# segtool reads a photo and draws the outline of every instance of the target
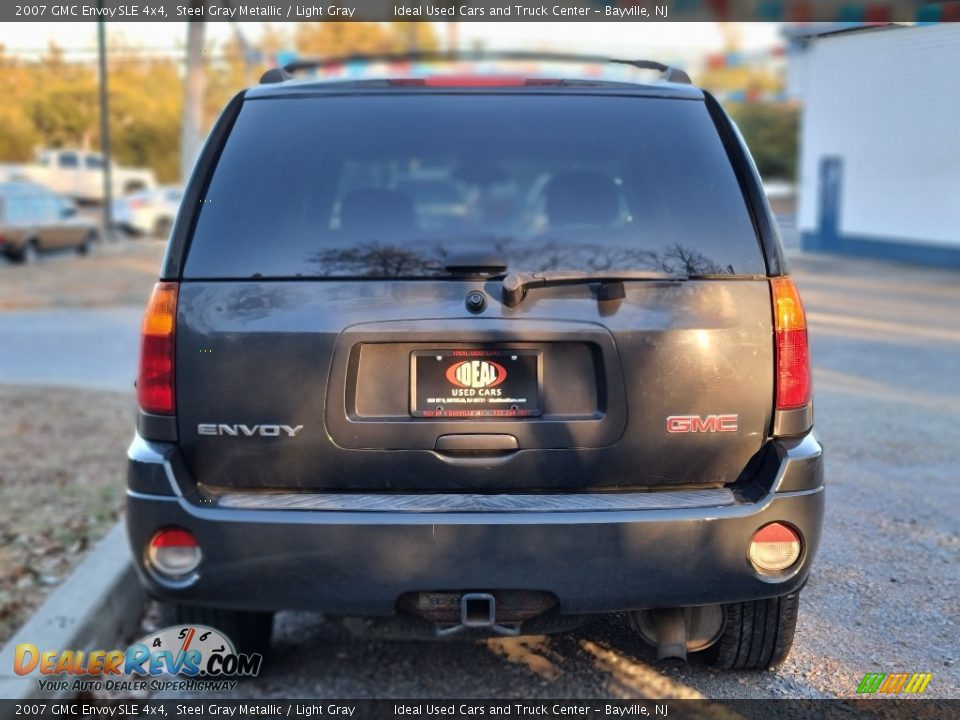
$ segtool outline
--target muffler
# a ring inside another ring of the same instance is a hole
[[[724,628],[725,616],[723,606],[719,605],[630,611],[629,615],[632,626],[648,644],[657,647],[657,660],[672,658],[685,660],[688,652],[699,652],[709,647],[718,640]]]

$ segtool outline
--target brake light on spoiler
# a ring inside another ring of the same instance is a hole
[[[508,75],[433,75],[423,78],[400,78],[388,80],[389,85],[400,87],[430,87],[453,88],[484,87],[513,87],[561,85],[561,80],[533,78]]]
[[[148,413],[169,415],[175,413],[174,372],[174,348],[178,284],[174,282],[160,282],[155,285],[146,310],[142,324],[140,361],[137,385],[138,401],[142,410]]]
[[[811,401],[811,378],[808,340],[805,313],[799,293],[792,279],[788,277],[779,277],[771,279],[775,331],[776,369],[776,410],[786,410],[802,408]]]

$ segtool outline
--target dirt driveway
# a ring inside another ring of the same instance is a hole
[[[134,240],[122,239],[115,242],[97,244],[89,256],[82,257],[69,253],[42,256],[35,264],[22,265],[0,260],[0,311],[58,308],[93,307],[116,305],[144,305],[158,274],[165,244],[151,239]]]

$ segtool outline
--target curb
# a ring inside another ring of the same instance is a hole
[[[123,638],[135,631],[140,618],[145,596],[131,563],[124,523],[121,519],[60,586],[50,595],[33,615],[14,635],[0,651],[0,699],[63,699],[69,692],[41,693],[36,672],[21,677],[13,672],[14,650],[19,643],[32,643],[43,651],[111,649]]]

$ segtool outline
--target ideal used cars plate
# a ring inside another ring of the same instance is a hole
[[[542,352],[538,350],[501,348],[465,348],[415,351],[411,354],[411,414],[416,417],[433,418],[490,418],[533,417],[542,415]]]

